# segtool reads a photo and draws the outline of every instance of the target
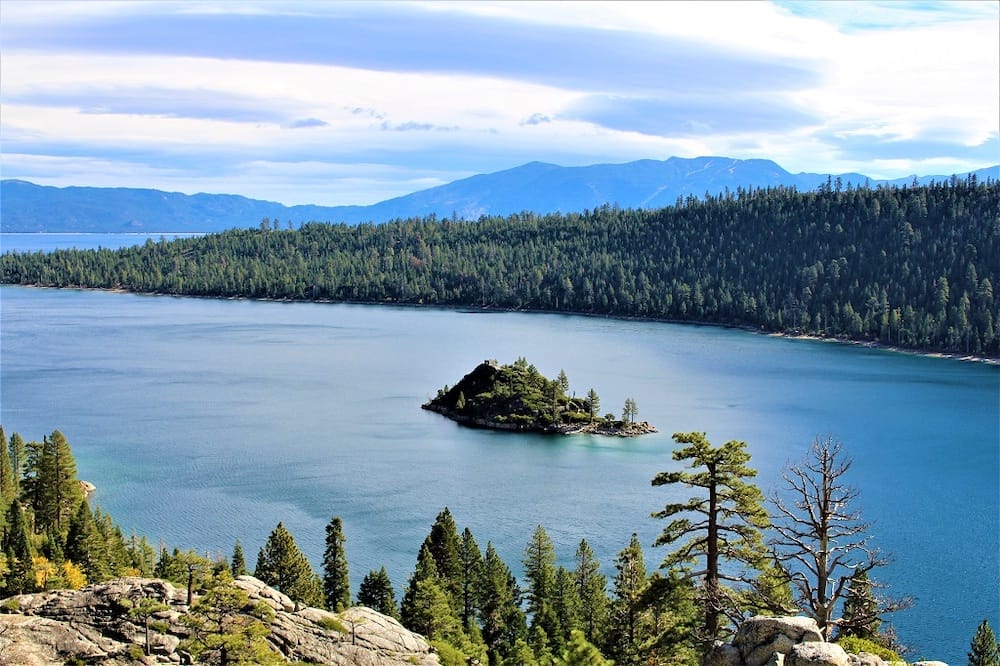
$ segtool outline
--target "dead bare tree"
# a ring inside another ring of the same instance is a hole
[[[771,500],[777,510],[772,529],[778,534],[770,542],[776,560],[791,584],[802,607],[814,618],[828,641],[835,627],[845,624],[845,618],[837,615],[839,604],[849,596],[851,582],[888,563],[888,559],[870,544],[870,526],[853,506],[860,492],[845,483],[844,478],[854,462],[843,452],[842,444],[831,437],[814,439],[808,457],[800,465],[790,465],[782,475],[787,485],[786,500],[775,493]],[[911,600],[881,598],[864,617],[856,613],[846,621],[857,624],[877,622],[882,614],[908,607]]]

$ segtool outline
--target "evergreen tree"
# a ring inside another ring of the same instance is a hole
[[[197,663],[217,663],[223,665],[248,664],[275,665],[288,663],[265,639],[270,634],[269,625],[274,617],[274,611],[261,601],[251,605],[247,591],[223,584],[211,590],[191,606],[191,612],[182,616],[181,621],[190,629],[191,635],[180,644],[180,648],[192,655]]]
[[[588,392],[586,398],[590,420],[592,421],[600,414],[600,399],[595,389],[591,388]]]
[[[461,567],[462,599],[462,608],[460,616],[463,628],[467,631],[475,624],[475,619],[478,606],[478,592],[484,572],[484,565],[483,556],[470,530],[466,527],[463,532],[459,555]]]
[[[108,560],[107,549],[101,534],[95,525],[93,516],[88,503],[85,499],[79,503],[77,510],[69,524],[64,552],[67,559],[79,566],[90,582],[97,582],[105,580],[111,576],[112,572]]]
[[[434,560],[437,573],[440,579],[439,583],[448,595],[456,611],[461,611],[464,605],[463,594],[463,573],[461,557],[461,542],[455,521],[449,509],[445,507],[437,516],[424,543],[428,548]]]
[[[614,662],[605,658],[598,649],[586,637],[582,631],[574,629],[571,633],[560,663],[561,666],[613,666]]]
[[[368,607],[390,617],[399,618],[399,613],[396,602],[394,590],[386,569],[383,565],[379,571],[371,570],[365,577],[360,586],[357,599],[358,604]]]
[[[986,619],[979,626],[972,641],[968,655],[968,666],[1000,666],[1000,646],[992,629]]]
[[[3,578],[4,588],[7,595],[29,593],[35,590],[36,584],[33,561],[33,554],[27,523],[19,502],[14,501],[8,508],[2,542],[3,551],[7,562],[7,570]]]
[[[350,606],[350,595],[349,572],[348,564],[344,546],[346,539],[343,533],[342,519],[338,516],[334,516],[326,527],[326,543],[323,562],[323,589],[327,607],[336,611],[341,610]]]
[[[542,526],[538,525],[525,549],[523,562],[525,578],[528,582],[527,594],[528,600],[528,613],[536,617],[550,601],[555,575],[555,551],[551,540]]]
[[[416,606],[419,583],[423,581],[440,581],[435,561],[426,539],[421,547],[414,572],[411,576],[400,607],[401,623],[413,631],[418,621]]]
[[[645,620],[643,603],[648,581],[641,545],[636,534],[633,533],[629,544],[618,556],[615,564],[617,572],[613,584],[613,595],[608,626],[605,638],[606,654],[621,666],[635,666],[643,660],[640,647],[647,639],[647,624]]]
[[[26,445],[21,435],[15,432],[10,437],[8,449],[10,457],[14,480],[19,490],[25,473],[26,459]]]
[[[600,571],[600,564],[586,540],[582,539],[575,553],[576,567],[574,573],[577,595],[580,601],[580,623],[585,639],[591,643],[598,644],[606,621],[608,603],[607,592],[607,579]]]
[[[881,623],[879,615],[880,609],[878,601],[875,597],[872,583],[866,570],[860,570],[850,576],[844,600],[841,622],[838,633],[845,636],[853,636],[870,640],[877,640]]]
[[[61,432],[56,430],[50,436],[43,438],[43,443],[34,442],[28,443],[27,452],[28,475],[25,481],[25,491],[34,515],[34,531],[40,535],[51,525],[61,532],[67,528],[70,517],[75,513],[83,495],[77,476],[76,465],[69,444]]]
[[[651,482],[655,486],[678,483],[699,489],[701,493],[685,502],[667,504],[664,509],[652,515],[658,518],[673,518],[653,545],[672,545],[684,538],[690,537],[665,558],[662,567],[668,570],[677,566],[687,566],[696,561],[704,561],[697,572],[689,572],[685,575],[700,577],[702,584],[700,603],[704,612],[703,638],[706,649],[722,635],[727,613],[737,614],[732,597],[721,584],[723,580],[749,584],[749,576],[723,572],[720,565],[725,562],[753,567],[760,564],[765,555],[761,532],[770,522],[762,503],[763,498],[759,489],[743,479],[756,477],[756,471],[746,466],[751,456],[745,451],[746,442],[732,440],[719,447],[712,447],[703,433],[674,433],[675,443],[688,445],[673,452],[673,460],[690,461],[688,467],[699,471],[660,472]],[[679,514],[683,516],[696,515],[695,522],[687,517],[674,518]]]
[[[234,578],[239,576],[248,574],[248,570],[246,565],[244,551],[241,543],[238,538],[235,543],[231,563],[230,565],[231,573]]]
[[[289,531],[279,522],[260,551],[254,576],[266,584],[289,596],[294,602],[312,606],[323,606],[322,590],[317,588],[315,575],[308,560],[298,547]]]
[[[18,480],[15,476],[13,465],[11,459],[6,437],[2,426],[0,426],[0,515],[5,514],[10,502],[17,498],[18,492]]]
[[[575,586],[574,574],[560,565],[556,570],[553,586],[551,604],[555,619],[555,624],[559,629],[559,634],[550,637],[550,643],[554,652],[561,653],[570,636],[570,632],[580,626],[581,602]]]
[[[480,601],[479,615],[482,626],[482,637],[488,648],[490,665],[496,666],[513,653],[518,640],[526,636],[525,617],[519,606],[521,593],[509,568],[500,557],[493,546],[492,542],[488,542],[484,558],[484,572],[478,597]]]

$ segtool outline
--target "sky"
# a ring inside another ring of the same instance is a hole
[[[569,166],[700,156],[772,159],[790,172],[862,173],[876,179],[963,172],[1000,163],[1000,2],[855,1],[705,2],[425,2],[82,1],[0,0],[0,176],[56,186],[141,187],[188,193],[229,193],[292,204],[369,204],[470,176],[539,161]]]

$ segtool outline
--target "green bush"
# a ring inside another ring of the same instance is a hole
[[[318,624],[325,629],[334,631],[343,634],[347,634],[349,632],[345,625],[334,617],[324,617],[319,620]]]
[[[431,640],[429,642],[438,656],[442,666],[467,666],[467,657],[463,652],[450,644],[442,640]]]
[[[852,636],[843,636],[836,641],[847,653],[856,654],[863,652],[874,654],[886,661],[903,661],[901,657],[893,651],[871,640]]]

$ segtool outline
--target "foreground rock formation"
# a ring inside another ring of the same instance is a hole
[[[0,614],[0,663],[21,666],[63,665],[69,660],[114,666],[133,664],[190,663],[189,656],[178,647],[191,631],[181,620],[187,612],[186,592],[158,579],[124,578],[84,587],[81,591],[63,590],[13,597],[3,602],[4,614]],[[249,576],[241,576],[232,584],[248,593],[251,603],[262,602],[275,611],[266,641],[288,661],[343,666],[440,666],[437,657],[422,637],[409,631],[393,619],[361,606],[337,613],[307,607],[297,609],[290,598]],[[151,615],[157,628],[150,632],[151,656],[144,656],[145,632],[142,620],[129,615],[128,609],[143,599],[158,601],[168,607]]]
[[[848,654],[837,644],[824,641],[815,620],[804,617],[768,617],[758,616],[745,621],[740,627],[731,644],[718,645],[706,660],[706,666],[890,666],[881,657],[870,653]],[[947,666],[940,662],[918,662],[912,666]]]

